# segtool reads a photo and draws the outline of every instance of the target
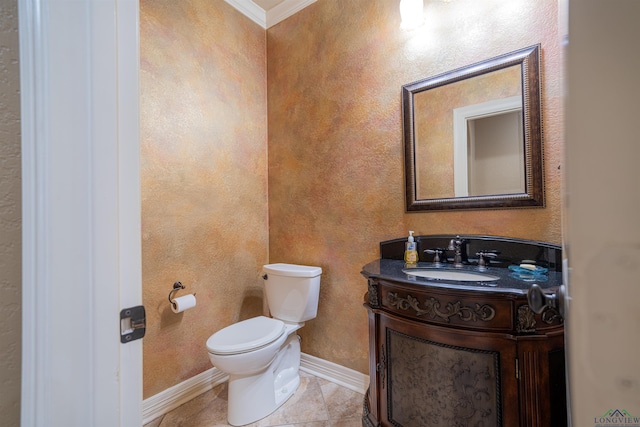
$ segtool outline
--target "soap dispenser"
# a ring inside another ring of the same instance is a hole
[[[409,235],[408,240],[406,243],[406,248],[404,258],[405,262],[407,266],[417,266],[418,258],[417,245],[414,239],[413,235],[413,231],[409,231]]]

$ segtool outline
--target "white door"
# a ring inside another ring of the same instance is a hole
[[[639,129],[640,71],[640,0],[599,1],[569,0],[568,45],[566,51],[566,171],[565,241],[569,264],[567,334],[571,411],[573,427],[618,426],[640,426],[640,251],[640,133]]]
[[[142,394],[142,345],[141,340],[120,344],[120,309],[141,304],[140,216],[138,130],[138,2],[134,0],[19,0],[23,163],[23,295],[22,427],[97,427],[140,426]]]

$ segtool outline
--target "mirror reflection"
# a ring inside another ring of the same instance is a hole
[[[543,206],[542,187],[542,155],[541,151],[538,46],[528,48],[408,85],[403,86],[403,102],[407,189],[407,211],[417,210]]]

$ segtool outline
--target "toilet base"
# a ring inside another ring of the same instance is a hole
[[[265,371],[252,375],[243,376],[230,374],[228,390],[228,413],[227,418],[230,425],[239,426],[252,423],[271,414],[289,399],[296,391],[300,383],[299,369],[300,363],[300,349],[299,336],[293,332],[287,339],[280,349],[274,360]]]

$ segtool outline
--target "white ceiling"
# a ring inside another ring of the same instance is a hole
[[[280,22],[311,4],[317,0],[224,0],[249,18],[261,26],[266,29]]]

